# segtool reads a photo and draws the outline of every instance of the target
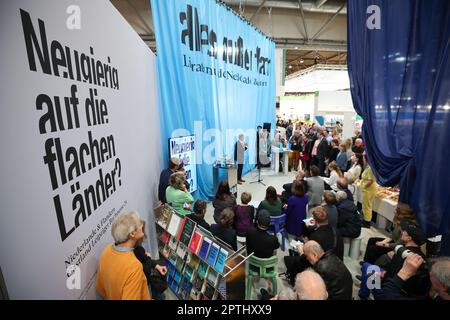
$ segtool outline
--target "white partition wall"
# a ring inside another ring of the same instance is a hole
[[[162,155],[155,78],[155,56],[108,0],[51,0],[29,1],[2,1],[0,13],[0,36],[2,40],[0,60],[1,138],[2,162],[1,166],[0,265],[10,299],[74,299],[95,298],[95,278],[98,258],[105,245],[112,242],[111,223],[120,212],[136,210],[148,221],[147,226],[154,228],[152,209],[155,205]],[[148,230],[153,240],[154,230]]]

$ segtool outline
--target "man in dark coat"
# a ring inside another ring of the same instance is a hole
[[[170,176],[181,168],[183,167],[183,162],[180,158],[174,157],[173,157],[169,159],[168,168],[165,169],[161,172],[160,177],[158,189],[158,198],[162,203],[166,203],[166,196],[165,198],[166,189],[169,185]]]
[[[325,133],[326,132],[322,131],[319,138],[321,140],[317,148],[317,156],[318,164],[320,171],[320,175],[324,177],[325,166],[326,168],[325,162],[329,155],[330,149],[329,143],[325,137]]]
[[[338,217],[337,228],[340,233],[342,237],[352,238],[353,239],[359,237],[361,232],[361,228],[362,222],[361,217],[354,203],[347,199],[347,195],[345,191],[338,191],[336,195],[336,199],[337,203],[336,205],[338,212]]]
[[[324,280],[330,300],[351,300],[352,298],[353,279],[349,271],[341,260],[333,253],[329,251],[325,252],[320,245],[316,241],[310,240],[303,246],[304,254],[314,269]]]

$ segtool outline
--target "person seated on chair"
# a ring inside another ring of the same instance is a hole
[[[246,236],[247,255],[253,252],[256,257],[261,258],[271,258],[275,253],[273,252],[280,247],[277,237],[274,235],[270,235],[267,231],[269,228],[271,220],[269,211],[262,209],[257,218],[257,227],[249,229]]]
[[[284,191],[282,193],[281,197],[281,201],[283,205],[288,203],[289,198],[292,196],[292,188],[293,182],[285,184],[283,186]],[[304,180],[305,176],[305,172],[303,171],[299,171],[296,176],[295,180],[293,181],[297,181],[303,184],[304,189],[306,194],[307,190],[307,182]]]
[[[308,203],[309,209],[311,209],[321,204],[324,191],[324,181],[319,177],[320,171],[317,166],[313,165],[310,170],[311,177],[305,179],[307,183],[308,187],[308,191],[307,193],[309,201]]]
[[[337,180],[337,186],[338,190],[344,191],[347,195],[347,199],[351,201],[354,201],[353,194],[348,188],[348,182],[347,178],[343,177]]]
[[[236,232],[232,227],[233,222],[234,218],[234,211],[230,208],[225,208],[222,212],[219,219],[219,223],[211,225],[211,231],[214,236],[220,239],[231,246],[234,251],[237,251],[237,236]]]
[[[351,274],[343,262],[333,253],[329,251],[325,252],[321,246],[315,240],[311,240],[306,242],[303,248],[303,252],[315,271],[322,277],[325,283],[330,300],[352,300],[353,279]]]
[[[305,193],[303,186],[303,184],[297,181],[293,182],[291,190],[293,194],[289,199],[288,204],[284,206],[286,214],[286,230],[288,234],[297,238],[301,236],[303,232],[303,220],[306,219],[306,213],[308,201],[308,197]]]
[[[342,237],[350,238],[353,239],[359,237],[361,233],[361,217],[353,201],[348,200],[346,192],[342,191],[338,191],[336,195],[338,216],[337,228],[340,233]]]
[[[254,219],[255,212],[255,208],[251,205],[247,204],[252,200],[252,195],[248,192],[243,192],[241,195],[241,204],[234,207],[234,211],[235,215],[234,222],[234,227],[236,231],[238,236],[245,237],[248,230],[252,227]]]
[[[214,212],[213,216],[215,223],[219,223],[220,216],[222,212],[225,208],[234,208],[236,205],[236,198],[231,192],[229,184],[227,180],[222,180],[219,185],[217,192],[214,198],[212,203],[214,208]]]
[[[337,227],[338,217],[338,213],[336,205],[336,198],[334,192],[328,190],[324,192],[324,194],[323,199],[325,203],[324,207],[327,212],[329,225],[336,229]]]
[[[278,216],[282,214],[282,203],[277,194],[277,193],[276,189],[272,186],[268,186],[266,190],[266,194],[265,198],[260,204],[258,207],[257,211],[256,216],[257,217],[260,211],[263,210],[267,210],[273,216]]]
[[[401,239],[404,245],[399,245],[388,255],[392,256],[390,262],[381,268],[378,266],[378,271],[377,275],[381,280],[382,284],[389,279],[394,277],[401,269],[407,256],[411,254],[417,254],[421,256],[423,260],[427,259],[421,250],[420,246],[426,243],[427,238],[418,226],[407,222],[402,222],[401,225],[402,234]],[[428,270],[428,264],[424,263],[416,275],[408,279],[403,287],[404,294],[411,298],[425,298],[431,286]],[[363,263],[361,268],[362,272],[361,276],[356,276],[361,282],[360,289],[358,294],[361,299],[367,299],[371,292],[375,299],[383,299],[384,293],[382,289],[374,289],[370,290],[367,284],[369,282],[368,278],[373,277],[372,273],[377,266],[372,265],[368,263]]]
[[[204,218],[206,213],[207,207],[207,203],[203,200],[198,199],[194,204],[193,209],[193,213],[189,214],[190,215],[186,216],[195,222],[200,226],[209,231],[210,231],[210,224],[207,223]]]

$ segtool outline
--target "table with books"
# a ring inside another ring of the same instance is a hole
[[[160,256],[164,257],[168,271],[166,277],[169,287],[180,300],[243,300],[245,296],[245,263],[247,259],[245,246],[235,252],[224,242],[216,238],[208,231],[199,226],[192,220],[177,213],[168,205],[158,207],[154,210],[158,243],[158,249]]]

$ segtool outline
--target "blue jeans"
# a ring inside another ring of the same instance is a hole
[[[378,278],[377,282],[375,276],[372,276],[372,271],[379,272],[385,271],[384,270],[375,265],[366,262],[362,265],[361,272],[362,270],[361,277],[361,282],[359,292],[358,294],[361,299],[366,299],[372,294],[375,300],[382,294],[381,285],[381,279]],[[369,283],[370,285],[371,288],[369,288]],[[376,285],[379,284],[379,286]]]

